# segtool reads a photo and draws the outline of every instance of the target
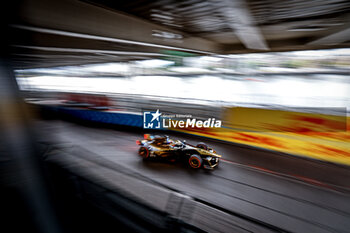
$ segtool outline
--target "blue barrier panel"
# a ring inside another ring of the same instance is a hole
[[[52,110],[56,112],[66,114],[80,119],[85,120],[104,123],[121,125],[137,127],[143,128],[143,119],[142,115],[135,114],[131,113],[106,112],[102,111],[90,110],[81,109],[77,109],[61,107],[48,107]]]

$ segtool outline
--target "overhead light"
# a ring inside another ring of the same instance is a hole
[[[153,30],[152,32],[152,36],[157,37],[159,37],[167,39],[182,39],[183,37],[182,35],[170,32],[163,31],[159,30]]]
[[[160,14],[151,14],[151,18],[152,17],[160,18],[168,20],[172,20],[175,19],[171,16],[164,15]]]

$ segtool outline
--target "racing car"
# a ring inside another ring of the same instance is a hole
[[[199,143],[195,146],[189,144],[184,141],[170,139],[168,136],[154,136],[149,134],[145,134],[143,140],[137,140],[136,144],[141,145],[138,152],[141,157],[146,160],[152,158],[163,159],[174,162],[175,161],[187,161],[191,168],[197,169],[202,167],[206,169],[213,169],[218,166],[220,155],[217,154],[216,151],[209,147],[203,143]]]

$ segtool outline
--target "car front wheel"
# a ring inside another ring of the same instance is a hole
[[[195,155],[191,155],[189,159],[189,164],[191,167],[196,169],[201,167],[202,165],[202,159],[199,155],[193,154]]]
[[[147,159],[149,157],[149,153],[150,153],[148,149],[149,148],[144,147],[140,147],[139,151],[139,155],[145,159]]]

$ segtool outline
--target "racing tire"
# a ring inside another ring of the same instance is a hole
[[[193,154],[195,155],[191,155],[189,158],[189,164],[192,168],[197,169],[201,167],[202,165],[203,160],[202,159],[199,155]]]
[[[139,151],[139,155],[145,159],[149,158],[149,153],[150,155],[149,149],[145,147],[140,147]]]
[[[202,149],[207,150],[208,148],[208,147],[205,143],[201,142],[197,144],[196,147]]]

